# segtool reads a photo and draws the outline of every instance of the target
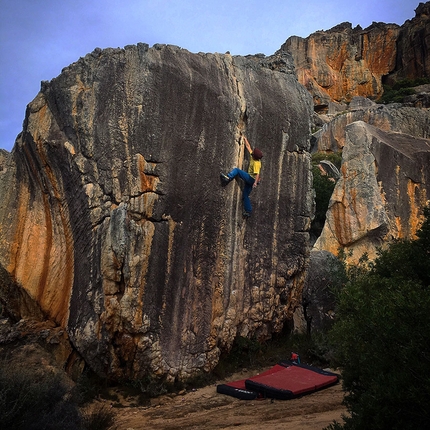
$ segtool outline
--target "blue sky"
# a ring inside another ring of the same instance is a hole
[[[261,54],[272,55],[291,35],[306,37],[317,30],[327,30],[340,23],[347,21],[365,28],[375,21],[402,25],[406,20],[414,17],[419,0],[324,0],[156,0],[0,0],[0,148],[11,150],[17,135],[22,129],[26,106],[38,93],[41,81],[50,80],[60,74],[62,69],[97,48],[120,47],[141,42],[150,44],[161,43],[177,45],[192,52],[229,52],[233,55]]]

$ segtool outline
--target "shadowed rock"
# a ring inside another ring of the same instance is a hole
[[[334,287],[340,283],[342,271],[342,264],[334,255],[327,251],[321,251],[313,250],[310,254],[309,266],[304,283],[303,294],[303,316],[306,323],[306,330],[309,334],[321,330],[326,329],[333,320],[335,313],[335,298]]]

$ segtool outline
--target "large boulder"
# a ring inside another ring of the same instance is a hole
[[[40,308],[42,313],[66,329],[75,348],[95,371],[111,378],[140,378],[148,374],[176,379],[215,367],[221,352],[229,349],[237,335],[266,339],[281,328],[301,299],[301,282],[309,252],[309,227],[314,207],[310,168],[309,137],[313,98],[297,81],[291,56],[283,52],[271,57],[238,57],[216,54],[194,54],[174,46],[140,44],[119,49],[97,50],[64,69],[57,78],[43,83],[39,95],[28,105],[24,127],[0,173],[0,262],[11,278]],[[219,172],[246,165],[241,133],[264,152],[261,185],[250,195],[255,210],[251,219],[243,220],[240,182],[221,188]]]
[[[348,111],[336,116],[328,122],[322,125],[320,129],[313,134],[311,141],[311,148],[312,152],[336,152],[340,151],[344,148],[346,136],[345,130],[348,124],[358,121],[362,121],[371,125],[384,131],[402,133],[417,137],[426,139],[430,138],[430,110],[411,107],[400,104],[378,105],[374,104],[369,106],[362,106],[358,108],[353,105]]]
[[[341,177],[337,183],[330,201],[325,224],[321,235],[315,244],[314,249],[328,251],[336,255],[340,249],[344,250],[348,261],[355,262],[365,253],[372,259],[376,256],[378,248],[387,244],[396,239],[412,239],[423,220],[423,209],[428,203],[430,195],[430,140],[419,138],[406,134],[384,131],[358,120],[346,127],[345,145],[342,154]]]

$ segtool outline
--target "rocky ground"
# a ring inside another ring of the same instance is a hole
[[[236,428],[247,430],[264,428],[266,430],[310,429],[315,430],[322,429],[335,420],[340,421],[346,410],[342,403],[344,393],[340,383],[324,390],[296,399],[285,401],[258,400],[252,401],[239,400],[216,392],[216,385],[235,380],[242,379],[258,374],[259,370],[245,370],[201,388],[184,390],[178,394],[168,394],[152,399],[149,405],[143,406],[136,394],[136,389],[132,395],[123,388],[109,388],[107,395],[101,395],[98,400],[93,402],[90,409],[103,404],[115,414],[115,424],[112,430],[136,430],[223,429]],[[47,324],[24,320],[12,325],[8,319],[0,319],[0,356],[6,355],[16,363],[28,369],[53,372],[56,368],[55,359],[64,348],[61,332]],[[261,367],[260,372],[267,369]]]
[[[178,394],[167,394],[150,400],[150,404],[142,406],[135,389],[132,395],[122,387],[110,389],[90,405],[89,411],[104,405],[114,413],[115,423],[111,430],[132,430],[151,429],[164,430],[223,429],[238,428],[244,430],[258,429],[277,430],[323,429],[335,420],[341,422],[346,410],[342,403],[344,394],[340,384],[300,398],[286,401],[257,400],[253,401],[243,401],[216,392],[216,385],[253,376],[260,372],[255,370],[245,370],[231,376],[224,380],[220,380],[202,388],[184,390]],[[27,369],[53,372],[56,367],[55,356],[62,356],[65,342],[60,331],[46,324],[23,320],[16,324],[12,324],[6,319],[0,319],[0,356],[7,356]]]
[[[335,420],[342,422],[342,414],[346,414],[346,410],[342,403],[344,394],[339,384],[301,398],[286,401],[270,400],[270,399],[250,401],[239,400],[216,392],[216,384],[177,395],[163,396],[152,400],[150,406],[140,407],[129,405],[126,399],[121,400],[123,407],[112,406],[116,416],[114,429],[121,430],[156,429],[163,430],[196,429],[225,429],[236,428],[244,430],[253,430],[263,428],[267,430],[288,430],[323,429]],[[243,372],[234,376],[228,380],[244,378],[256,374]]]

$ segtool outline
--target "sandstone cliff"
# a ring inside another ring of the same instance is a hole
[[[390,83],[407,78],[411,79],[430,76],[430,2],[420,3],[415,11],[417,15],[412,19],[407,21],[402,25],[396,45],[396,62],[395,67],[386,78],[386,82]]]
[[[377,249],[395,239],[413,238],[423,219],[423,209],[428,203],[430,196],[430,139],[423,139],[407,134],[383,130],[361,121],[357,121],[345,126],[345,144],[342,154],[341,177],[337,183],[330,201],[325,224],[321,235],[314,246],[315,250],[325,250],[337,255],[339,249],[353,253],[347,260],[356,262],[365,252],[372,260],[376,255]],[[427,121],[430,121],[430,115],[427,109]]]
[[[323,229],[312,250],[303,289],[302,307],[298,308],[294,316],[295,329],[306,332],[317,331],[333,321],[335,308],[335,300],[331,288],[340,282],[339,262],[335,257],[342,250],[347,263],[357,264],[364,253],[373,260],[379,248],[384,248],[397,239],[413,239],[423,220],[423,208],[430,203],[430,110],[396,105],[378,106],[368,100],[354,98],[350,105],[350,111],[336,117],[313,135],[313,151],[325,153],[342,151],[342,161],[340,173],[330,200]]]
[[[362,121],[382,130],[406,134],[417,137],[426,139],[430,139],[430,114],[428,109],[415,108],[398,104],[380,105],[367,100],[367,106],[359,108],[355,107],[362,98],[358,97],[354,97],[351,102],[349,110],[341,114],[335,116],[327,122],[316,132],[312,136],[311,142],[312,152],[337,152],[342,150],[345,145],[345,140],[347,136],[345,132],[346,127],[350,124],[357,121]]]
[[[23,131],[0,172],[0,264],[7,270],[14,284],[39,305],[42,313],[66,329],[75,348],[96,372],[114,378],[139,378],[149,373],[164,376],[171,380],[215,367],[221,351],[229,348],[237,335],[266,338],[283,326],[300,300],[301,280],[309,252],[308,232],[312,211],[309,139],[312,98],[297,81],[291,56],[283,52],[268,58],[194,53],[172,46],[140,44],[119,49],[97,50],[64,69],[57,78],[43,83],[39,95],[28,105]],[[264,152],[262,183],[251,195],[255,213],[250,220],[243,220],[240,184],[221,188],[218,173],[247,162],[239,137],[242,132]]]
[[[390,83],[406,78],[430,77],[430,69],[430,2],[417,6],[415,18],[407,21],[401,26],[396,24],[374,23],[364,30],[359,26],[353,28],[350,23],[342,23],[327,31],[318,31],[305,38],[294,36],[289,38],[281,48],[281,51],[289,52],[293,55],[299,81],[306,87],[313,96],[316,110],[326,109],[330,102],[349,102],[355,96],[362,96],[377,99],[383,94],[383,83]]]

